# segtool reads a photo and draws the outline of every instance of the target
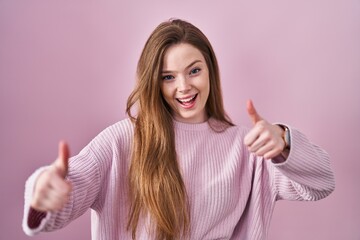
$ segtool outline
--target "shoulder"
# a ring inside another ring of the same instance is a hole
[[[101,132],[99,134],[97,137],[107,138],[108,139],[121,138],[125,134],[133,133],[133,124],[129,118],[128,118],[121,120],[111,125],[106,128]]]
[[[124,133],[133,133],[134,127],[134,125],[132,121],[128,118],[121,120],[111,125],[105,129],[104,130],[103,132],[106,133],[114,133],[118,135],[119,134]]]
[[[111,146],[116,146],[123,145],[130,142],[133,138],[133,128],[134,130],[133,124],[129,118],[128,118],[121,120],[109,126],[99,133],[89,144],[91,148],[99,149],[100,148],[105,149],[113,147]]]
[[[249,129],[243,126],[237,125],[230,125],[227,123],[222,122],[214,119],[209,119],[209,121],[208,121],[210,128],[215,132],[224,135],[234,136],[232,135],[243,137],[246,135],[249,130]]]
[[[246,135],[249,131],[250,130],[246,127],[239,125],[230,125],[226,123],[218,121],[218,120],[211,119],[211,121],[209,120],[210,131],[210,135],[212,135],[218,139],[222,139],[223,141],[230,142],[241,147],[243,147],[243,140]]]

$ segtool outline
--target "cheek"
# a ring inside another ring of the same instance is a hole
[[[172,96],[171,91],[169,87],[165,85],[162,85],[161,88],[161,93],[166,102],[170,101],[171,98],[172,100]]]
[[[208,79],[204,79],[204,81],[202,81],[202,83],[201,87],[204,93],[208,96],[210,91],[210,80]]]

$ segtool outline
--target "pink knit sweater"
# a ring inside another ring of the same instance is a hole
[[[275,202],[282,199],[293,200],[318,200],[327,196],[334,190],[334,178],[330,166],[328,155],[320,148],[310,143],[304,135],[295,129],[290,128],[292,146],[290,154],[285,162],[277,164],[272,160],[265,160],[250,154],[242,142],[247,130],[240,127],[231,127],[222,132],[214,132],[207,122],[199,124],[189,124],[174,122],[176,149],[191,208],[191,232],[190,239],[243,239],[255,240],[266,239]],[[126,176],[129,168],[130,154],[130,146],[133,139],[133,126],[130,120],[126,119],[107,128],[95,138],[77,155],[70,159],[68,179],[73,183],[73,191],[68,204],[59,212],[40,214],[29,207],[36,178],[44,168],[37,170],[26,182],[23,228],[26,234],[33,235],[43,231],[52,231],[63,227],[84,213],[87,209],[91,207],[92,229],[92,239],[103,240],[131,239],[131,234],[126,231],[127,217],[129,206],[126,195],[128,191]],[[140,220],[137,233],[138,239],[152,239],[149,228],[149,218]]]

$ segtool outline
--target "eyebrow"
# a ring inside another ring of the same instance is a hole
[[[194,61],[188,65],[185,69],[187,69],[194,65],[195,64],[199,62],[203,62],[200,60],[196,60]],[[164,70],[166,71],[162,71],[162,74],[170,73],[175,72],[177,71]]]

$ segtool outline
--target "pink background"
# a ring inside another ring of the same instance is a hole
[[[360,127],[360,2],[356,0],[270,1],[146,1],[74,0],[53,1],[45,0],[1,0],[0,5],[0,155],[1,164],[0,185],[0,239],[28,239],[21,229],[24,181],[38,167],[52,162],[57,154],[57,144],[60,139],[66,139],[69,143],[73,154],[78,153],[96,134],[109,125],[125,117],[124,113],[126,100],[134,85],[136,63],[143,46],[151,31],[162,21],[172,17],[183,18],[195,24],[208,36],[217,54],[220,65],[226,109],[236,124],[251,126],[245,110],[246,99],[252,98],[260,113],[271,122],[282,121],[298,128],[330,153],[336,177],[336,190],[330,197],[318,202],[278,202],[270,229],[269,239],[353,239],[360,240],[360,176],[359,141]],[[89,212],[58,232],[39,235],[32,239],[90,239],[90,216]]]

